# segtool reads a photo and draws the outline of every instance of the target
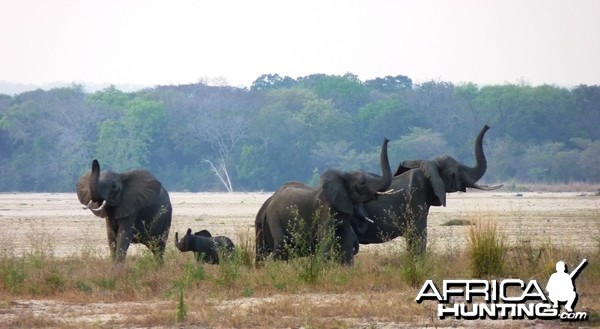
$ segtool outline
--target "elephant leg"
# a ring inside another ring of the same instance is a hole
[[[353,246],[353,253],[354,255],[358,254],[360,246],[358,236],[357,237],[355,230],[354,232],[354,228],[352,228],[352,232],[354,240]]]
[[[154,256],[157,261],[161,264],[163,263],[163,258],[164,252],[166,248],[166,239],[164,236],[167,232],[164,234],[156,241],[155,242],[153,238],[146,246],[150,249]]]
[[[117,240],[118,225],[115,224],[117,223],[113,223],[108,219],[106,219],[107,236],[110,254],[113,261],[116,260],[116,256]]]
[[[115,261],[120,262],[125,260],[127,253],[128,248],[134,236],[134,230],[131,224],[123,223],[119,226],[119,230],[117,234],[116,255]]]
[[[426,251],[427,243],[427,212],[421,216],[417,218],[416,222],[412,223],[413,227],[407,231],[407,246],[409,251],[414,254],[418,255],[422,255]]]
[[[353,265],[353,261],[355,248],[355,242],[357,241],[356,236],[348,220],[343,223],[340,234],[341,252],[341,261],[343,265]]]
[[[287,256],[285,251],[286,237],[285,231],[281,225],[278,223],[271,226],[271,233],[273,240],[273,250],[267,259],[272,260],[287,260]]]
[[[265,223],[262,227],[258,227],[256,233],[255,247],[256,249],[255,260],[255,264],[258,265],[262,264],[267,258],[272,251],[269,247],[266,241],[266,235],[269,229],[268,225]]]

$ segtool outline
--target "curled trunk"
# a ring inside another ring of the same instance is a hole
[[[97,187],[99,182],[100,168],[99,162],[97,160],[93,160],[91,173],[90,176],[89,186],[91,198],[92,201],[102,201],[101,197],[97,191]]]
[[[384,192],[388,189],[391,184],[392,180],[392,175],[389,162],[387,149],[387,145],[389,141],[386,137],[382,146],[380,154],[380,160],[381,168],[383,176],[379,181],[375,182],[371,188],[372,191],[380,192]]]
[[[479,133],[476,139],[474,147],[474,151],[476,160],[476,165],[473,167],[469,167],[465,166],[461,169],[465,177],[463,177],[467,187],[475,187],[478,180],[482,178],[486,171],[487,167],[487,161],[483,151],[483,138],[487,130],[489,130],[489,126],[485,125]]]

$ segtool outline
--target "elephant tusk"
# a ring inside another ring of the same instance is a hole
[[[377,195],[391,195],[399,193],[402,190],[398,190],[390,189],[384,192],[377,192]]]
[[[90,209],[92,202],[92,200],[90,200],[87,205],[84,206],[83,209],[86,210]]]
[[[93,209],[89,209],[93,211],[98,211],[102,210],[105,206],[107,202],[108,201],[104,200],[101,205],[97,208]],[[89,204],[88,205],[89,207]]]
[[[478,189],[483,190],[489,191],[498,189],[504,186],[502,185],[504,184],[494,185],[482,185],[474,184],[474,186],[473,187]]]
[[[375,222],[371,219],[367,217],[363,217],[364,219],[371,223],[373,223]]]

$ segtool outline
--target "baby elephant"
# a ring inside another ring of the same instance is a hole
[[[202,230],[193,234],[191,228],[188,228],[186,235],[179,241],[177,231],[175,234],[175,246],[182,252],[186,252],[190,251],[194,252],[198,261],[203,260],[208,263],[215,264],[219,264],[219,253],[224,254],[224,253],[228,254],[232,252],[234,248],[234,244],[228,237],[222,236],[213,237],[208,230]]]

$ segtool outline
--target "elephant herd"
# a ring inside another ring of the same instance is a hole
[[[299,255],[289,251],[301,244],[305,253],[321,252],[336,256],[342,264],[350,265],[361,244],[382,243],[403,235],[409,248],[420,254],[427,248],[427,218],[430,206],[446,206],[446,194],[473,188],[487,190],[497,189],[502,186],[487,186],[476,183],[486,172],[487,162],[483,150],[483,137],[489,128],[486,124],[476,137],[474,150],[476,161],[475,166],[469,167],[446,155],[430,160],[409,160],[401,162],[396,172],[392,175],[387,152],[388,139],[384,140],[380,153],[381,175],[360,170],[347,172],[328,168],[321,176],[320,185],[315,188],[299,182],[287,182],[275,191],[260,207],[255,220],[256,264],[269,260],[283,260]],[[120,173],[100,169],[99,161],[93,160],[91,170],[80,178],[76,185],[78,200],[95,215],[106,219],[108,243],[112,259],[117,262],[124,261],[130,243],[141,243],[147,246],[158,260],[162,260],[172,219],[172,207],[168,193],[155,176],[143,169]],[[222,236],[213,237],[208,231],[204,230],[192,234],[191,227],[182,238],[175,232],[175,245],[182,252],[193,251],[198,259],[218,265],[219,255],[234,250],[234,244],[229,238]],[[330,242],[326,248],[318,248],[327,238]],[[302,238],[297,234],[302,231]]]

